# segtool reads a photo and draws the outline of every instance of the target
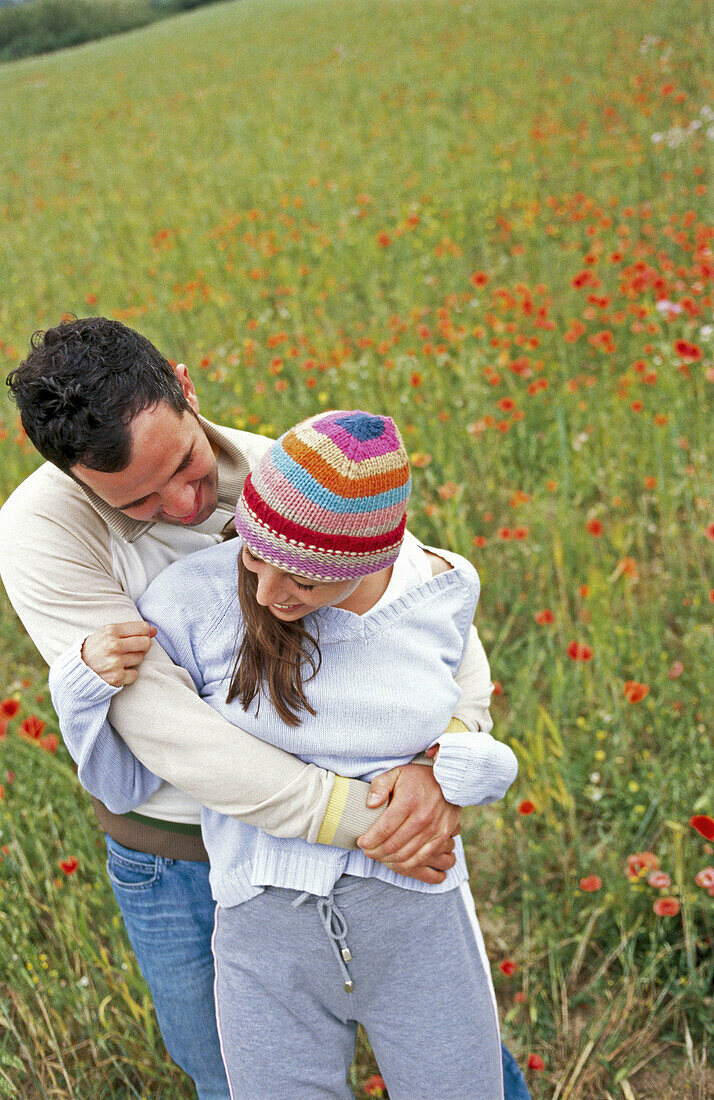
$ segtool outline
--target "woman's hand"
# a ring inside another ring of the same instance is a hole
[[[81,652],[82,661],[107,683],[114,687],[122,687],[134,682],[138,675],[138,668],[150,648],[151,640],[157,633],[157,627],[143,621],[134,621],[125,623],[108,625],[89,635],[84,641]]]

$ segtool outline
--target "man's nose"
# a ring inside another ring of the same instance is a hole
[[[181,518],[190,514],[195,506],[196,490],[189,482],[182,485],[167,486],[163,494],[163,504],[162,509],[166,515],[176,518]]]

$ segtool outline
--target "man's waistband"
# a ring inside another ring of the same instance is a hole
[[[92,801],[97,818],[103,830],[117,842],[125,847],[169,859],[209,862],[209,858],[202,840],[200,826],[147,817],[133,812],[121,815],[114,814],[92,795]]]

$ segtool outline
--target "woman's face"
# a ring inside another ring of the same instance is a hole
[[[255,574],[257,578],[256,598],[258,603],[266,608],[277,618],[283,621],[295,621],[319,608],[327,606],[339,606],[356,592],[363,578],[348,581],[318,582],[279,569],[257,557],[244,545],[242,551],[242,561],[246,569]]]

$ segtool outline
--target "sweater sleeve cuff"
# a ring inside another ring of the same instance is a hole
[[[334,785],[316,842],[348,849],[357,848],[356,840],[376,822],[386,807],[382,806],[372,810],[365,805],[370,785],[364,781],[336,776]]]
[[[517,772],[517,761],[511,749],[487,734],[453,731],[445,733],[439,740],[440,748],[434,766],[434,775],[441,788],[446,800],[457,805],[482,805],[500,800],[515,779]]]
[[[49,683],[53,698],[61,698],[67,691],[82,699],[84,704],[91,705],[106,701],[118,692],[121,688],[110,685],[82,661],[81,650],[85,639],[82,638],[57,658],[52,664],[49,675]]]

